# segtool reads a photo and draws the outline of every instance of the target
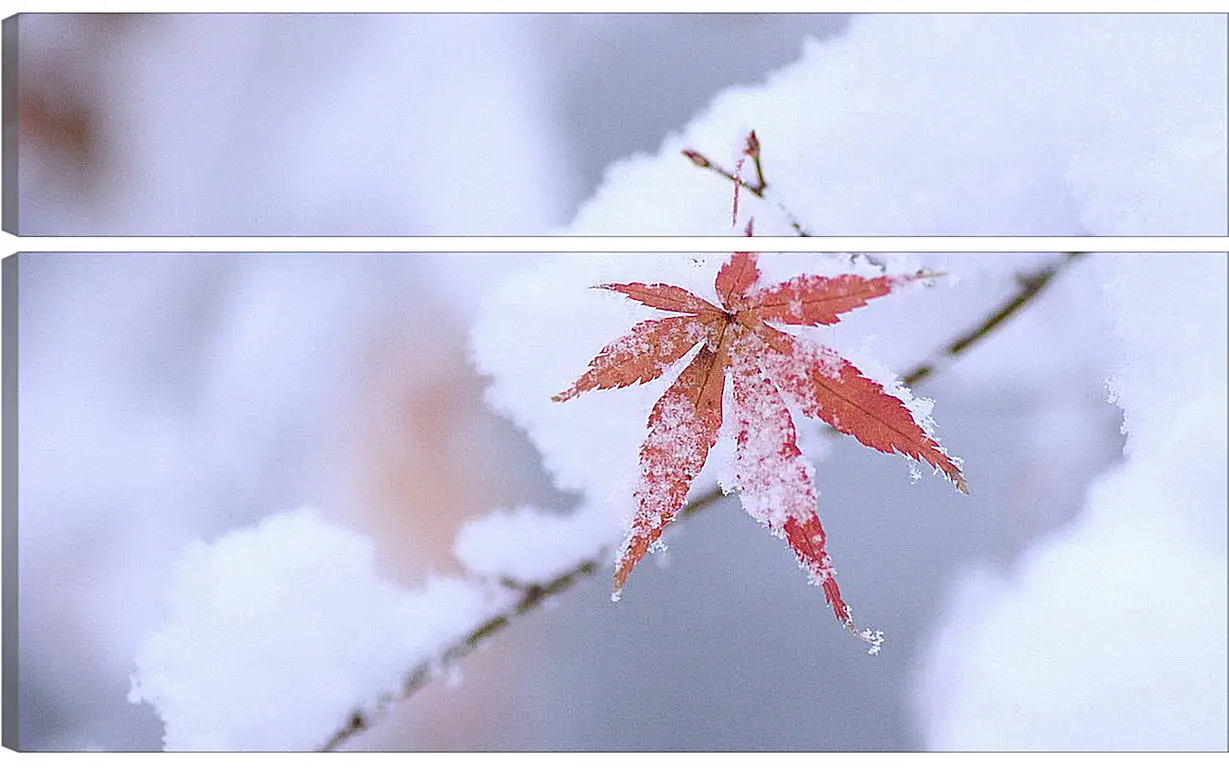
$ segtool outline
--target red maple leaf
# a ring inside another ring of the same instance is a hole
[[[621,293],[650,307],[679,314],[637,323],[628,334],[603,348],[575,384],[552,399],[563,402],[589,390],[623,387],[656,379],[698,345],[698,352],[652,409],[639,461],[641,476],[634,494],[638,509],[617,560],[613,591],[617,598],[632,570],[679,512],[722,427],[724,389],[729,374],[735,435],[734,482],[746,511],[789,544],[803,569],[821,587],[837,618],[851,630],[855,628],[836,581],[818,514],[811,467],[801,455],[786,398],[806,416],[816,418],[884,453],[898,452],[936,467],[964,493],[968,492],[959,466],[914,418],[904,403],[831,349],[787,334],[770,325],[829,325],[839,322],[839,316],[928,273],[897,277],[799,276],[774,286],[760,287],[756,253],[735,252],[719,270],[714,284],[720,307],[673,284],[610,283],[596,287]]]

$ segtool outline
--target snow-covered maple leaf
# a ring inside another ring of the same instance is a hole
[[[790,335],[770,325],[829,325],[839,322],[839,316],[926,274],[870,278],[846,274],[833,277],[801,275],[778,285],[760,287],[756,253],[738,252],[725,261],[714,281],[720,307],[679,287],[667,284],[621,283],[596,286],[620,293],[650,307],[679,314],[637,323],[629,333],[603,348],[575,384],[552,399],[563,402],[589,390],[622,387],[654,380],[699,345],[699,350],[652,409],[639,461],[641,476],[634,493],[638,509],[617,558],[613,592],[617,598],[629,575],[679,512],[722,427],[726,377],[730,377],[735,443],[733,479],[746,511],[789,544],[803,569],[821,587],[838,620],[853,630],[853,620],[838,588],[818,514],[811,467],[802,456],[787,403],[884,453],[898,452],[933,465],[967,494],[958,461],[949,456],[900,400],[831,349]]]

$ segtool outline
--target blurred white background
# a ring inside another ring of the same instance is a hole
[[[637,151],[655,151],[667,131],[678,128],[725,86],[753,81],[799,57],[804,38],[834,35],[848,23],[847,17],[824,15],[545,14],[507,15],[21,15],[20,22],[21,158],[21,225],[23,234],[537,234],[566,224],[611,161]]]

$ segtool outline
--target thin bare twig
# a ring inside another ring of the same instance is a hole
[[[333,734],[321,749],[330,752],[367,729],[394,703],[407,699],[438,676],[443,669],[477,649],[488,639],[511,624],[515,618],[533,611],[549,598],[566,591],[584,578],[604,569],[606,560],[592,559],[581,563],[570,571],[546,584],[522,584],[503,582],[504,587],[520,593],[512,608],[490,617],[461,640],[435,658],[417,665],[404,678],[400,691],[384,696],[372,711],[355,711],[345,725]],[[1020,288],[976,326],[937,351],[901,378],[909,387],[920,383],[984,339],[1037,298],[1053,280],[1086,254],[1077,252],[1068,254],[1042,269],[1016,277]],[[687,519],[713,505],[725,495],[716,487],[690,501],[679,511],[678,519]]]
[[[463,640],[445,650],[440,656],[417,665],[405,676],[400,692],[383,696],[372,712],[357,711],[352,713],[346,725],[334,733],[320,751],[333,751],[351,738],[368,729],[393,703],[408,698],[436,677],[440,670],[480,647],[486,639],[505,627],[516,617],[532,611],[548,598],[569,588],[576,582],[598,570],[602,565],[596,560],[589,560],[582,563],[567,573],[544,585],[534,584],[527,585],[504,582],[505,587],[517,590],[521,593],[513,608],[489,618],[466,636]]]
[[[752,183],[744,179],[739,175],[710,160],[707,156],[690,148],[681,151],[696,166],[710,170],[760,198],[774,204],[786,218],[793,230],[800,236],[807,237],[811,236],[798,220],[781,202],[769,198],[766,194],[768,183],[764,175],[761,156],[761,146],[755,132],[751,131],[747,138],[747,147],[743,154],[752,158],[756,174],[756,181]]]
[[[1017,276],[1019,290],[974,328],[954,340],[943,350],[933,355],[901,379],[904,384],[910,386],[930,376],[937,366],[951,360],[992,332],[1038,296],[1059,273],[1087,255],[1083,252],[1070,252],[1054,263],[1035,272]]]

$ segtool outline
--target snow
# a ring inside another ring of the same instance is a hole
[[[511,511],[497,510],[486,516],[469,521],[459,531],[454,546],[455,555],[470,573],[495,580],[509,580],[520,585],[544,585],[575,569],[582,563],[600,558],[624,533],[623,528],[597,508],[588,506],[566,515],[545,513],[528,507],[521,507]]]
[[[1225,62],[1226,30],[1221,17],[1202,15],[1093,14],[1037,15],[886,14],[856,17],[841,37],[807,43],[799,61],[769,74],[762,83],[725,90],[683,128],[665,138],[655,154],[630,156],[610,167],[603,184],[581,208],[568,230],[578,234],[734,234],[740,227],[729,228],[731,183],[683,158],[682,149],[694,149],[732,171],[740,138],[753,126],[761,143],[768,200],[742,194],[739,215],[755,218],[758,234],[792,235],[782,204],[813,234],[846,235],[1225,234],[1227,71],[1207,62]]]
[[[404,673],[465,636],[506,601],[485,586],[453,578],[433,578],[417,590],[406,592],[382,580],[375,568],[375,546],[365,538],[329,522],[310,509],[271,515],[254,527],[232,531],[211,544],[194,543],[178,560],[169,592],[170,613],[164,626],[147,637],[137,654],[130,701],[152,703],[165,723],[165,747],[169,750],[310,750],[318,747],[359,707],[372,707],[383,694],[395,691]]]
[[[949,604],[919,673],[917,703],[929,748],[941,750],[1225,750],[1227,746],[1227,605],[1226,501],[1227,423],[1226,258],[1222,253],[1101,257],[1096,266],[1115,331],[1117,364],[1109,386],[1123,413],[1125,462],[1104,474],[1090,489],[1078,519],[1032,546],[1010,573],[1001,574],[985,565],[972,566],[949,590]]]

